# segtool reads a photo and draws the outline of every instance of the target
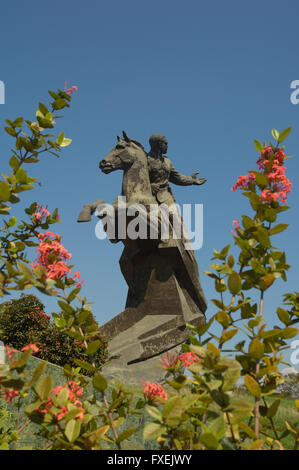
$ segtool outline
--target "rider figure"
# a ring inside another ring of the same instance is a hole
[[[197,172],[194,173],[190,176],[186,176],[179,173],[168,158],[163,154],[166,154],[168,147],[168,143],[166,137],[161,134],[155,134],[150,137],[149,142],[151,148],[148,154],[148,160],[149,174],[152,191],[159,204],[164,203],[168,205],[175,203],[175,199],[168,182],[178,185],[186,186],[189,185],[200,185],[206,182],[206,178],[196,178]]]

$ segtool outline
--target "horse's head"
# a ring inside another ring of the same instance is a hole
[[[118,170],[125,170],[129,168],[134,162],[138,151],[144,148],[139,143],[129,138],[123,130],[123,138],[117,137],[118,141],[115,147],[100,161],[99,166],[102,171],[106,174]]]

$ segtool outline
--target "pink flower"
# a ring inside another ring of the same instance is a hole
[[[77,382],[73,381],[69,381],[69,382],[62,385],[63,386],[58,386],[53,389],[49,397],[47,402],[43,404],[38,408],[34,411],[36,411],[44,414],[50,411],[53,406],[53,399],[52,399],[53,395],[58,396],[61,390],[65,388],[68,390],[68,398],[74,405],[78,407],[78,413],[76,417],[83,421],[83,417],[86,410],[82,406],[82,402],[77,398],[83,395],[83,389]],[[69,412],[67,406],[62,406],[59,411],[55,412],[55,416],[58,421],[62,420],[64,416]]]
[[[167,354],[161,355],[161,359],[159,361],[162,366],[164,370],[168,370],[170,368],[174,368],[178,362],[179,360],[177,354],[169,354],[169,352],[165,353]]]
[[[273,149],[272,146],[266,146],[261,152],[260,156],[256,163],[258,164],[259,169],[266,178],[268,182],[268,188],[261,189],[260,200],[270,205],[273,201],[281,202],[286,205],[287,195],[291,192],[292,184],[286,176],[285,174],[286,168],[283,164],[286,156],[284,151],[281,149]],[[232,190],[236,191],[238,189],[247,189],[251,182],[255,182],[255,175],[251,172],[247,175],[243,175],[239,177],[236,183],[233,187]]]
[[[78,87],[76,86],[72,86],[71,88],[67,88],[67,81],[65,81],[65,89],[64,91],[69,94],[72,94],[73,93],[73,89],[72,91],[73,88],[76,92],[78,91]]]
[[[168,395],[165,391],[162,385],[148,382],[145,382],[143,385],[143,391],[145,395],[146,395],[148,399],[151,399],[157,396],[158,396],[166,400],[168,399]]]
[[[41,223],[49,216],[50,216],[50,212],[46,209],[48,209],[48,207],[47,205],[44,209],[42,205],[38,205],[37,203],[36,208],[36,210],[34,214],[35,221]]]
[[[19,351],[13,348],[9,348],[8,344],[7,346],[6,344],[5,346],[9,360],[14,359],[13,356],[13,354],[19,353],[17,352]]]
[[[4,389],[1,394],[3,399],[5,399],[7,403],[11,402],[13,398],[17,396],[19,393],[19,391],[12,389]]]
[[[39,349],[36,344],[32,343],[31,343],[27,345],[22,348],[21,351],[25,351],[29,349],[31,349],[33,353],[35,353],[39,351]]]
[[[182,353],[182,354],[178,356],[178,358],[183,365],[188,368],[193,362],[200,362],[201,360],[195,353],[191,352],[185,352],[187,353]]]
[[[236,220],[233,220],[232,224],[233,226],[233,230],[231,230],[229,231],[235,235],[237,235],[237,234],[236,230],[240,229],[240,225],[238,219],[234,219]]]
[[[68,261],[72,256],[61,243],[61,236],[49,231],[44,233],[40,233],[38,237],[40,241],[37,251],[39,255],[36,261],[30,265],[35,269],[41,266],[45,267],[47,272],[47,277],[51,279],[77,279],[81,276],[79,272],[72,273],[68,265]]]
[[[250,182],[255,181],[255,175],[254,173],[250,173],[247,175],[240,175],[236,183],[232,188],[233,191],[235,191],[240,188],[241,189],[247,189],[250,183]]]

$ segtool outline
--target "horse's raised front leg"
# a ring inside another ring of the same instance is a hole
[[[98,200],[84,206],[80,213],[78,217],[77,222],[88,222],[91,220],[91,216],[96,210],[98,205],[102,204],[106,204],[104,200]]]

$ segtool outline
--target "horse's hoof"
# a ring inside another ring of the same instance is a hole
[[[81,223],[82,222],[89,222],[91,219],[91,211],[90,207],[84,207],[80,213],[78,218],[77,221],[77,222]]]

